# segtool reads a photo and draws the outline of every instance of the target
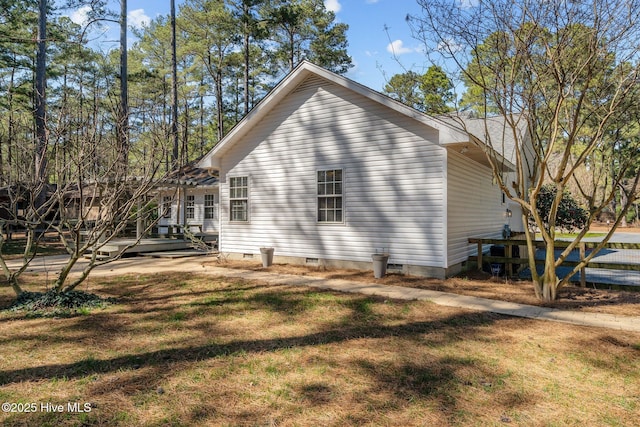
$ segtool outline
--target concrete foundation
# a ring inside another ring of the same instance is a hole
[[[280,264],[304,265],[312,267],[323,268],[348,269],[367,271],[373,271],[373,266],[372,262],[367,262],[347,260],[340,260],[317,258],[309,258],[277,255],[277,247],[273,259],[273,264]],[[442,279],[455,275],[463,270],[462,264],[453,265],[446,269],[441,267],[424,266],[404,264],[389,264],[387,268],[387,273],[400,273],[415,276]],[[230,260],[254,260],[258,263],[261,258],[260,254],[238,253],[222,253],[223,257]]]

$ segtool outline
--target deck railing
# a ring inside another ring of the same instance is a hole
[[[473,256],[469,257],[469,261],[477,263],[477,269],[482,270],[483,262],[505,264],[505,274],[509,277],[513,276],[513,271],[514,265],[529,265],[526,251],[520,251],[521,258],[516,258],[512,256],[513,252],[513,246],[527,246],[527,241],[523,239],[492,239],[470,238],[469,243],[477,244],[477,256]],[[586,273],[585,268],[597,268],[615,270],[640,271],[640,261],[637,263],[616,263],[591,261],[585,266],[580,269],[580,286],[586,286]],[[579,254],[579,261],[573,261],[567,260],[563,261],[562,266],[570,267],[574,267],[578,265],[585,259],[588,249],[592,249],[599,245],[599,242],[583,242],[578,243],[576,249]],[[604,245],[602,249],[635,250],[640,249],[640,243],[620,243],[612,242]],[[492,256],[483,254],[483,247],[486,245],[502,245],[505,249],[505,256]],[[554,247],[560,249],[568,247],[572,242],[559,240],[555,242]],[[534,241],[536,248],[544,249],[547,245],[542,241]],[[544,259],[536,259],[536,264],[544,264]]]

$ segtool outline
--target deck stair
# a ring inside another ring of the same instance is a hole
[[[217,235],[208,235],[194,235],[189,238],[149,238],[144,238],[137,242],[136,238],[122,238],[114,239],[98,249],[97,250],[97,257],[104,259],[112,258],[117,256],[121,253],[130,254],[139,254],[152,252],[175,251],[190,249],[204,250],[208,253],[212,251],[217,242]],[[91,257],[91,254],[87,254],[86,257]]]

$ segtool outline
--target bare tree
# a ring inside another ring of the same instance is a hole
[[[534,251],[535,230],[525,227],[529,258],[536,295],[543,300],[554,300],[559,289],[568,283],[573,272],[559,280],[557,270],[589,230],[584,228],[567,248],[558,253],[555,248],[555,222],[564,188],[573,183],[579,190],[589,212],[589,224],[596,220],[621,188],[637,191],[639,178],[637,156],[640,145],[637,107],[639,83],[638,62],[640,31],[640,2],[632,0],[545,1],[531,0],[483,0],[452,2],[448,0],[418,0],[424,13],[408,18],[418,37],[425,41],[429,54],[439,56],[452,75],[461,76],[468,89],[462,101],[483,119],[498,115],[504,118],[504,130],[515,143],[514,160],[515,176],[506,172],[503,139],[494,139],[487,125],[477,138],[488,141],[486,152],[496,180],[507,196],[521,206],[524,225],[532,221],[546,244],[544,269],[541,274],[536,270]],[[608,240],[638,195],[628,191],[611,229],[598,247],[572,270],[576,272],[592,259]],[[540,189],[549,181],[558,188],[548,218],[542,218],[536,208]],[[585,172],[590,172],[595,180],[582,181]],[[616,162],[615,171],[608,170],[609,162]]]
[[[94,129],[92,134],[86,134],[71,150],[67,147],[50,152],[46,172],[57,177],[68,177],[44,188],[42,204],[38,210],[29,207],[29,197],[33,190],[30,183],[24,185],[16,183],[8,187],[9,207],[6,211],[12,218],[0,222],[2,228],[11,225],[14,230],[24,231],[26,239],[24,252],[17,265],[8,263],[8,257],[0,250],[0,269],[18,296],[23,292],[18,280],[38,253],[39,244],[46,236],[60,239],[68,255],[53,282],[53,289],[60,292],[72,290],[85,280],[91,271],[98,266],[119,258],[155,225],[157,220],[156,205],[152,191],[164,177],[158,172],[165,153],[159,148],[154,153],[146,153],[147,164],[136,166],[145,171],[145,175],[124,177],[115,173],[121,166],[121,159],[111,146],[100,147],[95,144],[97,136],[104,129]],[[134,239],[128,239],[128,245],[110,253],[105,258],[101,254],[102,249],[124,233],[128,227],[137,223],[144,224],[144,230]],[[64,122],[51,125],[55,132],[50,136],[53,140],[63,137],[68,131]],[[82,258],[88,259],[79,275],[69,275]],[[0,249],[6,241],[3,233],[9,230],[3,229],[0,233]],[[100,167],[95,168],[96,156],[103,160]],[[157,134],[158,142],[155,147],[162,147],[160,141],[165,135]],[[45,227],[41,231],[36,227]]]

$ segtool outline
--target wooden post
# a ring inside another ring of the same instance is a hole
[[[480,241],[478,241],[477,246],[478,251],[477,260],[477,269],[478,271],[482,271],[482,266],[483,262],[482,257],[482,242]]]
[[[507,259],[506,266],[506,274],[507,278],[508,278],[512,277],[513,273],[512,262],[511,264],[510,260],[512,257],[512,245],[508,242],[505,246],[506,252],[505,250],[505,255]]]
[[[580,286],[582,287],[586,287],[586,268],[583,266],[580,270]],[[585,248],[585,242],[580,242],[579,244],[580,262],[582,262],[585,258],[586,251]]]

